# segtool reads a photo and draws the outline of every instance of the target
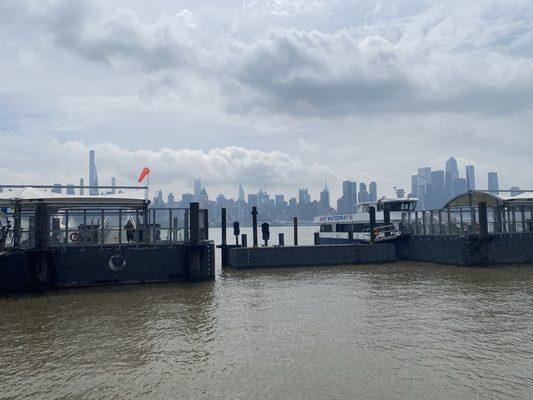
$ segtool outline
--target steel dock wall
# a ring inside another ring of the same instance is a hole
[[[235,268],[291,267],[292,266],[324,266],[362,264],[396,262],[395,246],[391,244],[380,244],[378,245],[329,245],[307,246],[270,247],[264,248],[260,247],[256,248],[232,248],[228,249],[228,266]]]

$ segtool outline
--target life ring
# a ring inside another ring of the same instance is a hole
[[[74,232],[70,234],[70,237],[69,235],[71,241],[76,243],[80,241],[80,237],[78,233],[76,232]]]

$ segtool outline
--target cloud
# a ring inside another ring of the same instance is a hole
[[[134,150],[107,143],[101,143],[91,146],[75,141],[61,142],[42,137],[29,140],[3,133],[0,137],[3,145],[0,149],[0,159],[9,160],[8,166],[0,170],[0,181],[12,183],[14,178],[24,183],[60,182],[64,183],[77,182],[79,178],[86,176],[88,151],[93,148],[97,154],[97,164],[102,181],[116,175],[129,183],[135,182],[139,171],[146,165],[152,169],[152,182],[156,185],[163,185],[173,187],[186,187],[194,178],[205,177],[205,182],[215,187],[243,184],[251,185],[264,184],[280,186],[290,185],[296,179],[303,183],[313,182],[319,176],[322,180],[333,177],[333,172],[328,166],[318,163],[306,165],[300,160],[280,151],[265,152],[236,146],[213,148],[206,152],[185,148],[173,149],[169,148]],[[27,153],[33,154],[31,164],[27,158]],[[22,154],[21,148],[26,149]]]

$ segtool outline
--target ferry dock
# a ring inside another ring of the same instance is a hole
[[[116,189],[137,189],[133,192],[93,196],[66,195],[49,192],[43,187],[12,187],[0,194],[0,219],[3,223],[0,235],[0,291],[30,291],[82,286],[152,282],[183,281],[192,282],[215,279],[214,243],[209,240],[207,210],[200,209],[198,203],[191,203],[189,208],[158,209],[149,207],[150,202],[146,198],[144,188],[124,187]]]
[[[505,197],[481,191],[467,193],[451,200],[443,209],[418,211],[410,210],[398,212],[400,218],[396,224],[391,223],[390,210],[384,207],[380,219],[376,219],[376,208],[370,205],[366,219],[369,225],[361,232],[355,233],[349,225],[344,225],[343,239],[332,242],[335,232],[329,231],[325,238],[321,238],[320,232],[315,233],[314,246],[298,246],[298,219],[294,219],[293,246],[285,246],[285,239],[281,233],[276,245],[260,246],[258,238],[257,208],[252,210],[253,224],[253,243],[249,248],[247,235],[242,235],[239,246],[226,244],[226,211],[222,209],[222,266],[232,268],[292,267],[296,266],[378,264],[400,261],[419,261],[458,266],[490,266],[521,263],[533,263],[533,193],[529,192],[513,197]],[[268,225],[262,224],[262,235],[266,244],[270,239]],[[337,216],[331,220],[343,219]],[[360,239],[354,240],[356,234]]]

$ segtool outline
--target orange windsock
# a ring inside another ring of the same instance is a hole
[[[143,181],[146,176],[150,173],[150,169],[148,167],[144,167],[140,174],[138,178],[138,181],[139,183]]]

